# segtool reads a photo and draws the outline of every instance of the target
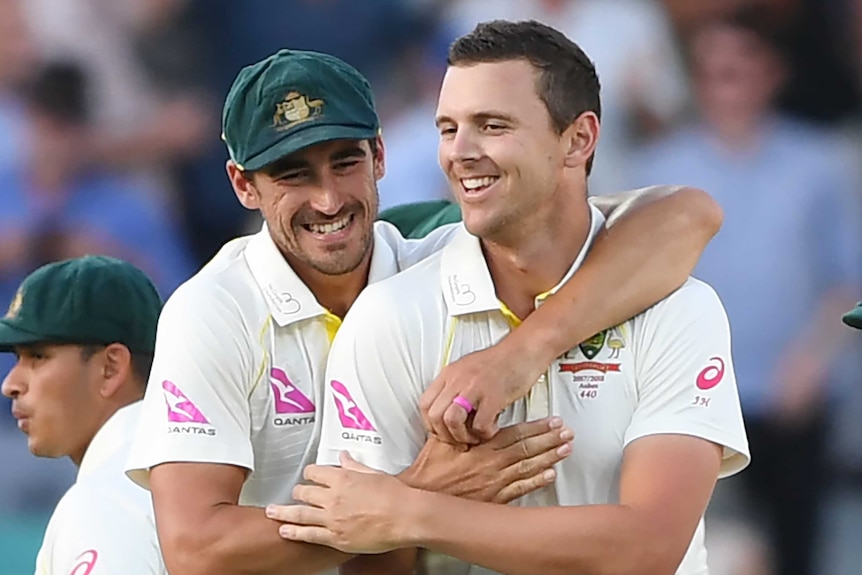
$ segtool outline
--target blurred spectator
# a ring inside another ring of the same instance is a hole
[[[834,411],[836,361],[848,334],[838,320],[842,308],[858,298],[862,260],[862,235],[859,227],[858,184],[848,152],[832,135],[777,114],[772,106],[787,74],[781,58],[780,45],[768,14],[751,8],[705,24],[692,36],[691,63],[700,117],[691,125],[647,149],[640,158],[632,184],[682,182],[709,190],[725,209],[725,225],[717,238],[708,246],[695,274],[717,288],[727,309],[733,333],[733,356],[752,452],[752,465],[738,477],[747,494],[746,507],[764,514],[774,551],[776,575],[812,575],[820,531],[829,421]]]
[[[122,170],[140,179],[143,185],[170,209],[185,215],[192,225],[201,223],[198,207],[202,198],[195,186],[207,186],[206,179],[201,180],[197,163],[209,151],[218,149],[218,107],[206,84],[213,69],[207,66],[206,39],[197,11],[206,8],[190,0],[26,0],[28,21],[44,59],[69,58],[81,63],[91,77],[93,106],[91,150],[81,149],[101,165]],[[204,246],[199,251],[208,255],[214,244],[234,232],[238,211],[232,198],[219,194],[207,199],[212,211],[201,229],[193,227],[191,237]],[[223,166],[210,164],[205,169],[223,172]],[[218,238],[207,242],[208,234],[219,234]]]
[[[3,17],[0,21],[0,171],[7,170],[23,161],[26,145],[26,136],[24,116],[19,91],[30,70],[35,66],[36,55],[22,12],[21,0],[0,0],[0,13]]]
[[[687,102],[687,89],[684,72],[675,42],[673,29],[661,3],[653,0],[459,0],[451,3],[450,24],[458,35],[468,32],[480,21],[502,18],[512,20],[534,19],[554,26],[580,45],[596,64],[601,84],[602,108],[602,129],[590,182],[590,193],[599,194],[618,191],[624,188],[628,162],[632,151],[643,135],[655,133],[677,117]]]
[[[449,44],[456,37],[441,30],[426,45],[405,70],[414,80],[417,92],[411,103],[393,117],[383,121],[383,134],[386,156],[386,172],[384,178],[379,182],[381,210],[406,203],[445,199],[449,198],[449,185],[437,161],[439,134],[435,124],[436,107],[442,79],[445,72]]]

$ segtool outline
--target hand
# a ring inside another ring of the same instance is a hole
[[[342,468],[314,465],[306,466],[303,477],[317,485],[297,485],[293,491],[293,498],[307,505],[270,505],[265,509],[268,518],[285,523],[279,529],[279,534],[285,539],[332,547],[343,552],[358,554],[378,554],[408,545],[405,537],[407,529],[398,523],[404,514],[399,511],[411,489],[394,477],[371,469],[353,460],[345,451],[340,456]]]
[[[413,465],[399,477],[413,487],[485,502],[506,503],[553,483],[557,475],[553,466],[571,453],[571,442],[574,437],[573,431],[564,427],[561,418],[554,417],[505,427],[489,441],[464,451],[430,436]]]
[[[528,392],[548,366],[542,359],[518,349],[509,349],[508,336],[495,346],[469,354],[446,366],[422,395],[420,405],[423,421],[427,430],[444,443],[470,445],[492,438],[498,431],[497,418],[501,411]],[[470,414],[462,407],[451,402],[459,395],[470,401],[476,411]]]

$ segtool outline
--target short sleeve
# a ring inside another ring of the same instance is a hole
[[[127,465],[128,476],[142,486],[148,487],[148,472],[153,466],[169,462],[221,463],[254,470],[253,450],[250,438],[251,421],[248,401],[254,364],[246,328],[235,302],[225,291],[204,292],[186,283],[167,301],[159,320],[154,360],[144,399],[140,420]]]
[[[79,492],[70,491],[57,508],[54,525],[40,552],[37,575],[76,575],[80,573],[91,575],[113,575],[119,573],[130,575],[166,575],[162,560],[154,523],[139,507],[128,501],[116,500],[89,490]]]
[[[405,318],[394,311],[393,302],[385,295],[387,291],[378,284],[366,289],[355,302],[333,342],[328,361],[325,385],[322,430],[317,463],[325,465],[338,465],[340,452],[345,451],[365,465],[392,474],[398,474],[412,463],[426,441],[418,406],[423,387],[420,371],[412,359],[420,357],[415,332],[411,339],[404,331]]]
[[[683,287],[634,321],[637,405],[625,437],[626,445],[641,437],[659,434],[680,434],[700,437],[725,447],[720,477],[732,475],[745,467],[750,459],[731,355],[729,324],[723,307],[712,287],[691,278]]]

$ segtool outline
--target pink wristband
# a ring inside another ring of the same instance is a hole
[[[453,399],[452,403],[457,405],[461,407],[466,410],[468,414],[473,412],[475,409],[471,402],[466,398],[460,395],[458,395]]]

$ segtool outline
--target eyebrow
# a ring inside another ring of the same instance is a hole
[[[288,157],[276,161],[270,168],[266,170],[266,174],[272,178],[276,178],[290,171],[302,169],[307,169],[311,167],[311,163],[302,158]],[[354,145],[337,151],[331,154],[329,158],[330,163],[352,158],[364,159],[367,155],[364,149],[358,145]]]
[[[505,122],[513,124],[517,123],[514,117],[502,111],[490,110],[471,114],[469,117],[473,123],[479,124],[489,120],[501,120]],[[450,116],[440,115],[435,118],[435,125],[439,127],[442,123],[456,123]]]

